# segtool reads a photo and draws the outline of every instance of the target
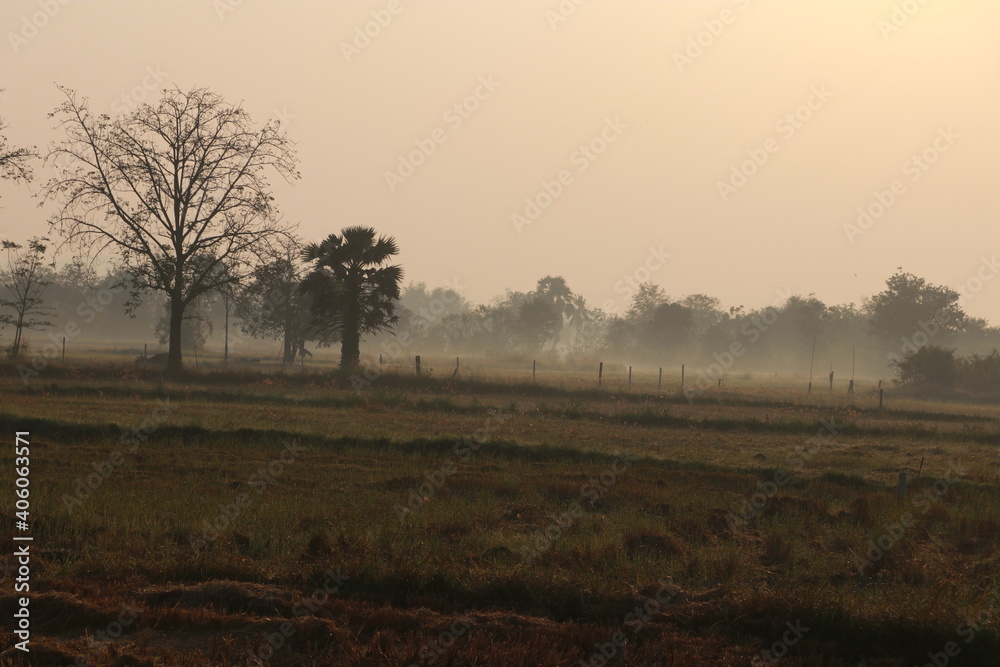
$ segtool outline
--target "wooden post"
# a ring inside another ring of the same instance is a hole
[[[416,355],[415,358],[415,363],[416,373],[419,377],[421,374],[421,359],[420,355]]]
[[[919,480],[922,470],[922,468],[924,464],[924,457],[922,457],[921,460],[916,479]]]
[[[456,357],[456,368],[459,368],[460,366],[460,358],[458,357]]]
[[[883,406],[883,396],[884,390],[880,388],[879,391],[879,410],[882,410]]]
[[[146,343],[144,343],[144,351],[143,356],[144,358],[148,358],[148,344]]]
[[[661,366],[659,369],[658,386],[658,395],[662,394],[662,374],[663,370]]]
[[[65,335],[62,339],[62,362],[65,362],[66,344],[66,339]]]
[[[685,384],[685,366],[686,365],[682,364],[681,379],[681,388],[683,391]]]
[[[809,380],[808,393],[811,393],[813,376],[813,370],[815,353],[816,343],[817,338],[815,336],[813,341],[811,360],[810,367]]]
[[[633,367],[629,366],[628,385],[628,391],[631,391],[632,381],[632,368]]]
[[[383,356],[381,352],[379,355],[379,366],[381,370],[381,368],[383,364]]]
[[[850,380],[848,390],[848,394],[851,395],[854,393],[854,379]]]
[[[533,360],[532,365],[532,380],[534,384],[536,381],[536,362],[537,361]]]
[[[898,483],[898,494],[900,501],[904,498],[906,494],[907,477],[907,473],[905,470],[899,472]]]
[[[599,362],[599,368],[598,387],[600,388],[602,384],[603,370],[603,362]]]

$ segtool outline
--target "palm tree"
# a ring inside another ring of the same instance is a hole
[[[313,325],[322,337],[340,337],[342,343],[341,354],[341,369],[347,371],[357,366],[360,361],[360,343],[362,335],[390,329],[399,320],[394,311],[400,296],[400,286],[403,274],[402,267],[387,264],[399,250],[393,237],[377,236],[374,228],[354,226],[344,228],[339,235],[333,234],[320,243],[307,245],[303,253],[304,260],[314,263],[313,269],[303,282],[302,289],[313,298],[312,305]]]

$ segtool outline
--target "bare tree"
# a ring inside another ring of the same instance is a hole
[[[47,238],[31,238],[26,246],[5,240],[0,245],[6,253],[6,269],[0,272],[0,285],[8,298],[0,298],[0,307],[12,309],[14,314],[0,314],[0,323],[13,325],[15,329],[14,339],[9,351],[10,358],[17,358],[22,347],[24,330],[37,329],[52,325],[49,321],[36,318],[49,315],[51,310],[43,304],[43,294],[50,281],[46,278],[46,265],[45,258]]]
[[[16,148],[8,145],[7,141],[2,133],[7,127],[4,119],[0,117],[0,179],[30,181],[33,176],[30,163],[37,155],[34,149],[26,148]]]
[[[73,91],[61,88],[67,99],[53,113],[67,138],[53,146],[47,158],[64,164],[64,170],[46,186],[46,199],[58,199],[61,209],[51,218],[51,225],[69,241],[90,245],[94,252],[113,251],[130,277],[131,305],[137,304],[141,294],[153,289],[166,292],[170,305],[167,372],[177,374],[182,368],[181,335],[184,310],[197,298],[250,275],[268,246],[291,230],[280,222],[265,174],[271,168],[287,180],[297,179],[295,148],[274,120],[257,129],[242,107],[229,105],[218,95],[207,90],[166,90],[156,107],[148,104],[116,118],[91,115],[86,99],[79,100]]]

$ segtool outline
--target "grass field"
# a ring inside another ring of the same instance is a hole
[[[1000,665],[1000,408],[902,397],[890,391],[883,410],[870,384],[852,396],[780,384],[781,379],[733,378],[688,400],[671,374],[661,397],[649,372],[623,392],[622,368],[612,368],[601,391],[587,374],[542,375],[536,385],[520,370],[436,370],[419,379],[408,370],[382,374],[360,390],[345,388],[324,372],[204,371],[160,385],[158,373],[108,363],[49,367],[26,386],[8,364],[0,380],[0,429],[12,446],[16,431],[31,432],[31,661],[12,648],[0,655],[2,664],[183,665],[925,665]],[[16,610],[15,561],[3,559],[1,605],[6,619]],[[9,545],[15,532],[13,494],[5,491],[4,530]],[[909,473],[906,498],[896,495],[900,470]],[[4,489],[13,489],[12,464],[2,474]],[[3,649],[19,641],[4,624]]]

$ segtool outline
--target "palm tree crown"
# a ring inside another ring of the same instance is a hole
[[[319,244],[310,244],[304,249],[303,258],[313,264],[313,269],[303,283],[303,289],[313,297],[312,313],[316,329],[324,337],[339,336],[342,342],[341,369],[349,369],[359,364],[361,335],[389,329],[398,321],[395,308],[399,298],[403,269],[396,265],[387,265],[391,258],[398,254],[398,246],[393,238],[378,235],[374,228],[359,226],[343,228],[340,234],[332,234]]]

